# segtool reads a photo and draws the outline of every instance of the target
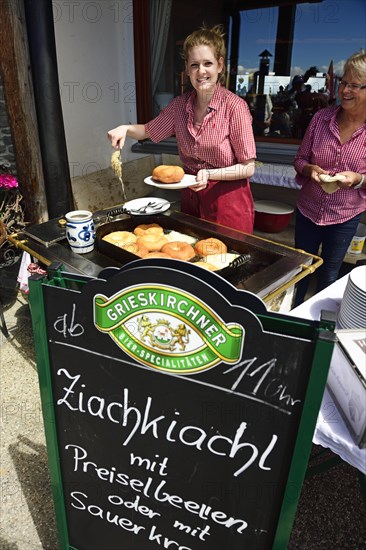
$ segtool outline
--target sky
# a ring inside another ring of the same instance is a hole
[[[362,47],[366,49],[366,2],[362,0],[326,0],[316,4],[305,3],[298,5],[296,15],[291,74],[302,74],[311,66],[317,66],[320,72],[327,72],[331,59],[334,64],[334,74],[342,75],[344,62],[352,54]],[[274,57],[277,22],[277,8],[266,8],[268,9],[249,10],[241,12],[241,36],[239,54],[239,60],[240,72],[247,71],[251,72],[258,70],[259,60],[259,54],[266,48]],[[271,58],[270,71],[273,71],[273,58]]]

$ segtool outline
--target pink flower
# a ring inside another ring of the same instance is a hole
[[[18,183],[17,179],[13,176],[9,174],[0,174],[0,188],[7,189],[13,188],[17,188],[18,187]]]

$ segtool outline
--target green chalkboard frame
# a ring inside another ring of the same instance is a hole
[[[59,544],[61,550],[74,550],[69,544],[68,532],[62,481],[60,469],[59,454],[52,387],[47,337],[46,336],[46,321],[43,292],[43,284],[47,284],[47,279],[41,275],[34,275],[29,280],[29,301],[31,312],[37,366],[42,409],[50,474]]]
[[[315,346],[311,371],[286,485],[280,513],[271,550],[282,550],[287,547],[296,513],[298,503],[312,445],[312,439],[325,386],[336,337],[334,333],[335,324],[334,320],[325,318],[318,322],[277,315],[260,313],[258,317],[266,330],[277,333],[311,339]],[[47,336],[47,322],[44,305],[43,286],[48,285],[64,288],[80,288],[91,279],[70,274],[63,275],[60,269],[54,270],[50,268],[48,278],[42,275],[34,275],[29,280],[29,300],[31,311],[42,408],[50,474],[60,550],[79,550],[70,545],[61,472],[56,423],[50,367],[50,360]]]

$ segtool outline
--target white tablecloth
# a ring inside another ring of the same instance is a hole
[[[366,474],[366,449],[361,449],[355,444],[349,431],[337,409],[333,400],[326,388],[323,398],[313,438],[313,442],[318,445],[328,448],[333,452],[341,457],[342,459]],[[320,314],[322,310],[332,311],[338,313],[343,295],[349,275],[346,275],[322,291],[289,312],[288,314],[306,319],[320,320]]]
[[[295,189],[300,189],[300,186],[295,182],[296,171],[292,165],[272,164],[266,163],[264,164],[260,164],[256,166],[254,175],[250,179],[251,182]]]

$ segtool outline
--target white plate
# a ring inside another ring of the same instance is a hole
[[[352,270],[349,277],[351,281],[355,286],[355,287],[363,293],[365,293],[366,291],[366,266],[362,265],[357,267]]]
[[[196,180],[196,176],[187,174],[185,174],[183,178],[180,182],[176,183],[166,184],[159,182],[155,181],[151,176],[144,179],[144,182],[149,185],[163,189],[176,190],[186,188],[193,185],[197,184]]]
[[[365,328],[366,308],[366,266],[358,266],[351,271],[341,303],[338,319],[340,326],[344,329]]]
[[[164,199],[155,197],[143,197],[136,199],[132,200],[124,204],[123,207],[126,211],[131,212],[132,215],[149,215],[158,214],[164,212],[170,208],[170,202]],[[145,211],[141,212],[140,210],[144,208],[149,202],[154,203],[154,207],[147,207]]]

